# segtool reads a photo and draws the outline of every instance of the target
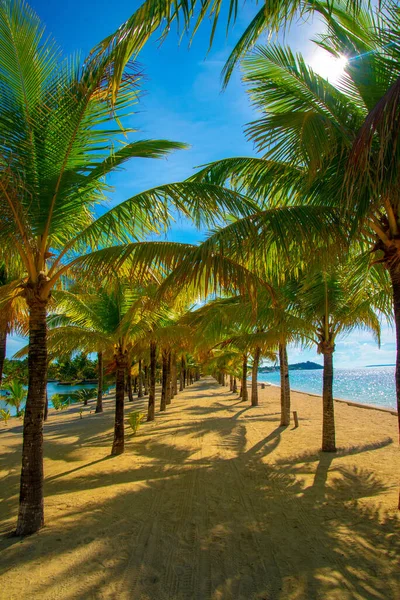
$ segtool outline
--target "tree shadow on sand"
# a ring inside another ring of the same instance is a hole
[[[0,539],[2,554],[0,575],[7,576],[18,566],[18,577],[13,575],[14,598],[47,599],[58,597],[66,599],[85,598],[131,600],[398,600],[399,578],[397,559],[400,549],[399,523],[396,515],[381,511],[365,499],[386,492],[387,486],[373,472],[335,460],[377,450],[393,443],[389,437],[372,444],[362,444],[331,454],[308,452],[270,461],[283,436],[289,433],[287,428],[276,427],[255,444],[248,446],[244,417],[234,418],[229,414],[224,417],[213,416],[173,428],[167,414],[157,423],[144,427],[134,442],[129,441],[123,467],[119,457],[91,458],[89,446],[87,462],[46,479],[46,498],[52,509],[47,525],[41,532],[23,540],[4,537]],[[95,445],[104,432],[99,421],[99,429],[89,442]],[[11,496],[16,491],[15,482],[8,480]],[[45,577],[49,567],[52,577]]]
[[[3,539],[3,569],[8,570],[18,561],[30,573],[29,598],[53,598],[58,589],[65,589],[64,598],[79,597],[79,577],[84,581],[84,598],[208,599],[255,599],[265,598],[290,600],[339,599],[396,599],[397,587],[396,557],[400,549],[397,519],[372,508],[358,506],[356,499],[377,494],[385,490],[385,484],[365,470],[341,469],[342,477],[326,486],[326,477],[316,472],[311,492],[293,472],[299,456],[272,468],[262,460],[275,446],[284,429],[278,428],[246,452],[238,441],[236,449],[241,451],[233,459],[191,460],[190,467],[184,466],[189,454],[173,444],[153,446],[151,454],[154,460],[151,468],[138,467],[119,472],[107,472],[111,460],[100,463],[98,477],[52,477],[45,483],[48,498],[67,492],[76,494],[85,488],[115,486],[146,480],[146,486],[124,491],[102,502],[98,495],[94,504],[64,508],[62,518],[54,518],[47,528],[22,542],[16,539]],[[43,564],[54,563],[55,569],[50,580],[40,579],[38,561]],[[322,470],[328,470],[329,457],[320,460]],[[166,458],[172,468],[165,470],[163,462]],[[146,441],[139,451],[146,453]],[[309,455],[302,458],[311,463]]]

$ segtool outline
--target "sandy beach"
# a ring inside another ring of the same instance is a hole
[[[298,411],[300,427],[279,428],[279,388],[270,386],[260,392],[260,407],[251,407],[207,377],[177,395],[165,414],[157,413],[155,423],[144,423],[135,438],[128,431],[125,455],[110,458],[113,429],[113,399],[105,401],[105,413],[96,416],[89,405],[80,419],[78,407],[57,414],[53,409],[45,426],[45,484],[46,528],[24,540],[9,536],[16,522],[22,434],[21,421],[14,419],[0,429],[1,524],[0,555],[0,599],[208,600],[400,600],[400,526],[397,505],[400,466],[396,416],[335,402],[338,454],[320,454],[322,399],[298,393],[292,393],[292,409]],[[145,407],[146,400],[125,404],[128,410]]]

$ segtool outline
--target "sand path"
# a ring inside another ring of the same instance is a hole
[[[144,424],[136,438],[129,436],[124,456],[110,458],[113,410],[112,401],[107,401],[104,415],[85,414],[81,420],[76,409],[51,415],[45,428],[46,526],[41,532],[22,541],[6,536],[15,523],[20,459],[21,427],[16,420],[0,436],[0,468],[2,535],[0,539],[0,598],[6,600],[20,599],[217,600],[389,600],[400,600],[399,523],[396,509],[399,458],[396,437],[396,418],[389,414],[336,404],[339,452],[335,455],[319,454],[321,400],[293,393],[293,408],[299,410],[300,428],[279,428],[279,390],[272,387],[262,391],[257,409],[244,404],[209,377],[178,394],[166,414],[158,414],[154,423]],[[145,405],[136,400],[135,408]]]

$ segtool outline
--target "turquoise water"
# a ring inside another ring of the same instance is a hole
[[[64,394],[75,392],[81,389],[88,389],[97,387],[97,384],[90,384],[68,385],[59,385],[56,383],[51,382],[47,384],[47,389],[49,401],[49,406],[52,406],[51,399],[53,395],[57,393]],[[3,398],[0,401],[0,408],[4,408],[9,409],[12,415],[16,414],[15,413],[15,409],[7,405]]]
[[[394,377],[395,367],[372,367],[370,368],[346,369],[335,369],[333,389],[335,398],[351,400],[361,403],[376,405],[388,408],[396,408],[395,381]],[[295,390],[318,394],[322,394],[322,368],[321,370],[299,371],[289,371],[291,388]],[[272,373],[259,373],[258,380],[280,385],[279,371]]]

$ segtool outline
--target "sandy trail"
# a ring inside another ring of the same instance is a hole
[[[135,438],[129,436],[124,456],[111,458],[113,404],[108,400],[104,415],[85,414],[81,420],[75,408],[61,415],[52,413],[45,428],[46,526],[40,533],[23,540],[7,537],[15,523],[20,461],[21,427],[16,420],[0,434],[0,468],[2,535],[0,542],[0,599],[16,599],[221,600],[370,600],[400,600],[399,523],[396,509],[399,459],[396,437],[396,416],[336,403],[339,452],[335,455],[320,454],[321,400],[294,392],[292,404],[300,415],[300,428],[279,428],[279,390],[271,387],[261,392],[259,408],[246,405],[209,377],[179,393],[165,414],[157,414],[155,423],[144,424]],[[135,400],[135,409],[146,404]]]

